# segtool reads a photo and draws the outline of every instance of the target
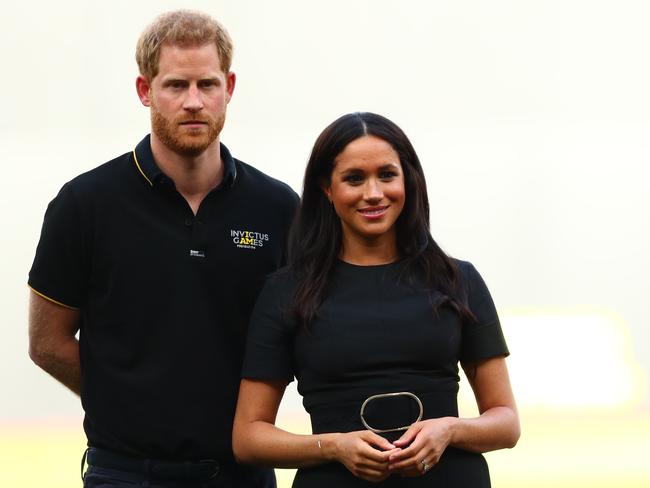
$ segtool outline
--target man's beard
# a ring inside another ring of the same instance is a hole
[[[223,127],[225,119],[225,112],[217,119],[203,115],[191,115],[171,120],[164,117],[158,110],[156,106],[152,102],[151,109],[151,116],[152,130],[160,141],[170,149],[178,154],[185,156],[197,156],[204,152],[216,139],[219,135]],[[198,121],[206,123],[207,130],[202,130],[194,132],[190,130],[185,130],[180,124],[187,121]]]

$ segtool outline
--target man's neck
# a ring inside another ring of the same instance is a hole
[[[224,166],[221,159],[219,137],[203,152],[196,156],[187,156],[176,153],[167,147],[152,132],[151,137],[151,147],[154,158],[161,171],[174,181],[177,190],[186,200],[196,215],[199,206],[204,197],[221,182],[224,176]]]

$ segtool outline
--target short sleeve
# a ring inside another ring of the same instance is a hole
[[[47,208],[35,257],[29,276],[28,284],[36,293],[53,302],[72,308],[80,308],[84,305],[86,293],[88,269],[87,251],[84,242],[79,206],[68,183],[50,203]]]
[[[281,380],[292,381],[294,377],[293,356],[293,335],[294,331],[287,313],[288,298],[289,294],[287,284],[276,275],[267,280],[258,298],[252,313],[249,325],[246,350],[242,373],[242,377],[266,380]]]
[[[468,306],[475,317],[477,321],[466,322],[463,327],[461,351],[460,358],[461,362],[472,362],[498,356],[508,356],[509,353],[496,309],[488,289],[484,281],[472,264],[468,263],[461,263],[461,271],[464,276],[466,286]]]

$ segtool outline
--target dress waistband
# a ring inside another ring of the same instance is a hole
[[[379,430],[391,429],[409,425],[416,421],[420,412],[420,407],[415,399],[408,395],[392,396],[380,396],[367,402],[364,408],[364,418],[367,424]],[[313,434],[332,432],[348,432],[360,430],[366,430],[361,418],[361,408],[367,398],[362,398],[356,401],[321,406],[312,408],[310,413]],[[422,419],[438,418],[448,416],[458,416],[456,392],[408,392],[409,394],[417,396],[422,405]],[[398,431],[380,434],[388,438],[398,438],[402,432]]]

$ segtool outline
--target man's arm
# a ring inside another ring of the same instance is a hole
[[[80,310],[59,305],[42,297],[30,289],[29,320],[29,354],[34,363],[78,395],[80,394],[81,378],[81,373],[79,351],[79,343],[75,336],[79,328]]]

